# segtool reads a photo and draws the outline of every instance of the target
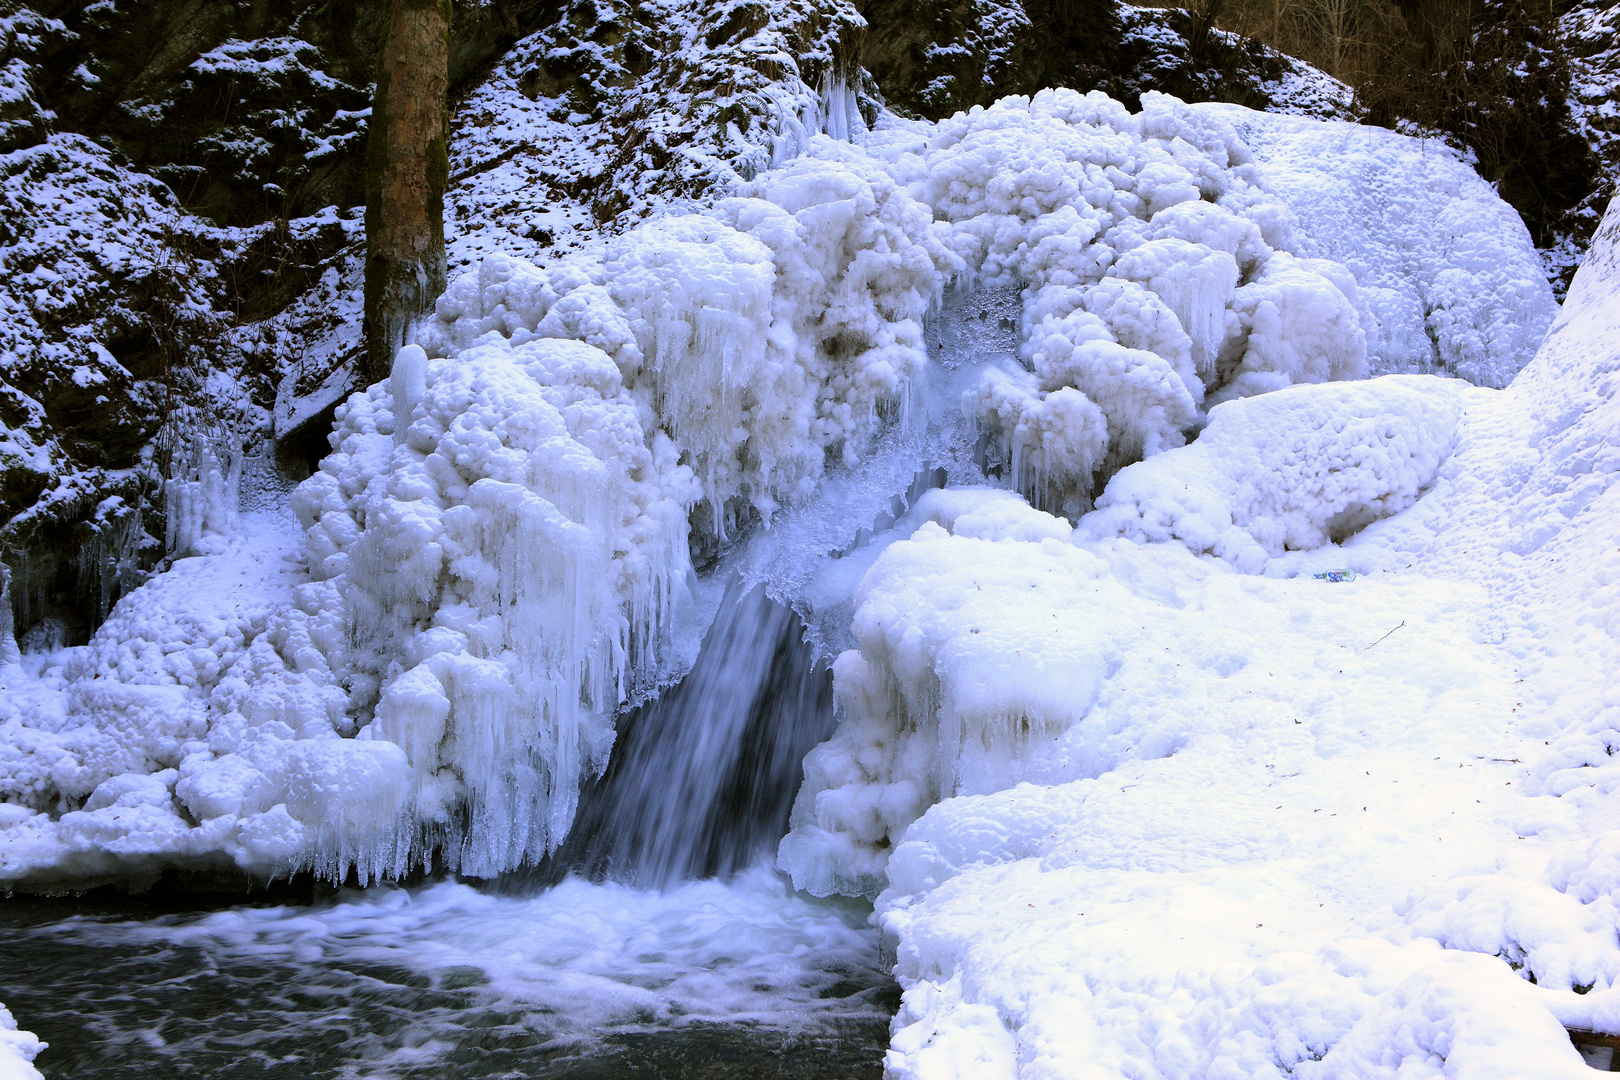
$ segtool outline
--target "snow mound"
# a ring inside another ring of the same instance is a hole
[[[1298,387],[1251,399],[1228,402],[1211,411],[1209,424],[1194,444],[1134,465],[1116,474],[1081,527],[1087,540],[1120,535],[1142,544],[1178,540],[1196,554],[1212,553],[1251,573],[1286,550],[1309,550],[1342,542],[1372,522],[1408,508],[1420,497],[1455,446],[1461,406],[1457,384],[1418,376],[1388,376],[1347,385]]]
[[[28,1031],[19,1030],[13,1017],[4,1006],[0,1004],[0,1080],[42,1080],[41,1074],[31,1064],[35,1057],[48,1046]]]
[[[82,884],[179,865],[237,866],[259,873],[293,867],[320,839],[352,846],[373,844],[393,826],[406,776],[404,755],[391,744],[355,742],[345,694],[335,674],[345,651],[341,606],[331,584],[308,582],[297,554],[291,522],[249,516],[240,535],[207,555],[183,559],[124,598],[87,646],[56,654],[36,676],[11,672],[0,704],[0,826],[8,830],[0,852],[0,877],[49,884]]]

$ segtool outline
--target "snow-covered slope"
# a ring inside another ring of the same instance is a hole
[[[1077,531],[993,493],[918,508],[930,521],[882,555],[861,586],[859,644],[835,669],[845,719],[835,739],[813,753],[782,863],[812,889],[874,889],[906,993],[886,1068],[889,1076],[1580,1077],[1588,1072],[1563,1029],[1620,1027],[1613,749],[1620,739],[1608,676],[1616,661],[1616,399],[1620,208],[1612,208],[1561,314],[1528,370],[1502,392],[1425,378],[1389,377],[1351,387],[1303,387],[1219,406],[1201,442],[1121,471]],[[1359,573],[1350,581],[1312,576],[1343,567]]]

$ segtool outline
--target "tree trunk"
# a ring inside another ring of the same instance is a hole
[[[443,212],[443,198],[448,176],[448,62],[452,0],[392,0],[378,67],[375,98],[369,128],[366,182],[365,361],[367,381],[375,383],[388,375],[394,354],[403,344],[411,323],[429,309],[446,284]]]

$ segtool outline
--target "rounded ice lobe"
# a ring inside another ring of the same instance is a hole
[[[1203,404],[1301,383],[1365,377],[1369,333],[1377,328],[1347,268],[1294,251],[1291,213],[1278,197],[1257,182],[1242,142],[1231,125],[1162,95],[1149,95],[1139,116],[1120,115],[1095,95],[1045,90],[1031,99],[1014,98],[942,122],[918,152],[929,172],[923,187],[937,217],[951,224],[950,246],[966,260],[970,280],[980,287],[1017,284],[1024,298],[1019,357],[1036,377],[1036,386],[1008,371],[989,371],[969,402],[1020,490],[1042,507],[1077,516],[1090,508],[1092,495],[1120,468],[1181,444],[1204,422]],[[1101,445],[1090,429],[1093,415],[1071,393],[1047,406],[1047,395],[1074,390],[1108,419]]]
[[[1286,550],[1306,550],[1344,540],[1372,522],[1413,505],[1455,447],[1464,385],[1428,376],[1389,376],[1360,383],[1297,387],[1257,397],[1231,401],[1212,409],[1209,424],[1194,444],[1123,469],[1097,500],[1097,510],[1080,522],[1081,535],[1095,540],[1119,535],[1143,543],[1180,542],[1196,553],[1212,553],[1252,573]]]

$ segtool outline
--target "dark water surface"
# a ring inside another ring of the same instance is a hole
[[[350,892],[313,905],[244,905],[206,912],[166,913],[134,900],[116,907],[36,899],[0,900],[0,997],[19,1022],[51,1045],[35,1063],[49,1080],[209,1078],[570,1078],[656,1077],[821,1080],[878,1077],[898,990],[878,965],[876,940],[860,905],[815,900],[794,893],[771,872],[756,869],[730,882],[693,882],[662,892],[571,879],[535,896],[513,898],[454,883]]]

